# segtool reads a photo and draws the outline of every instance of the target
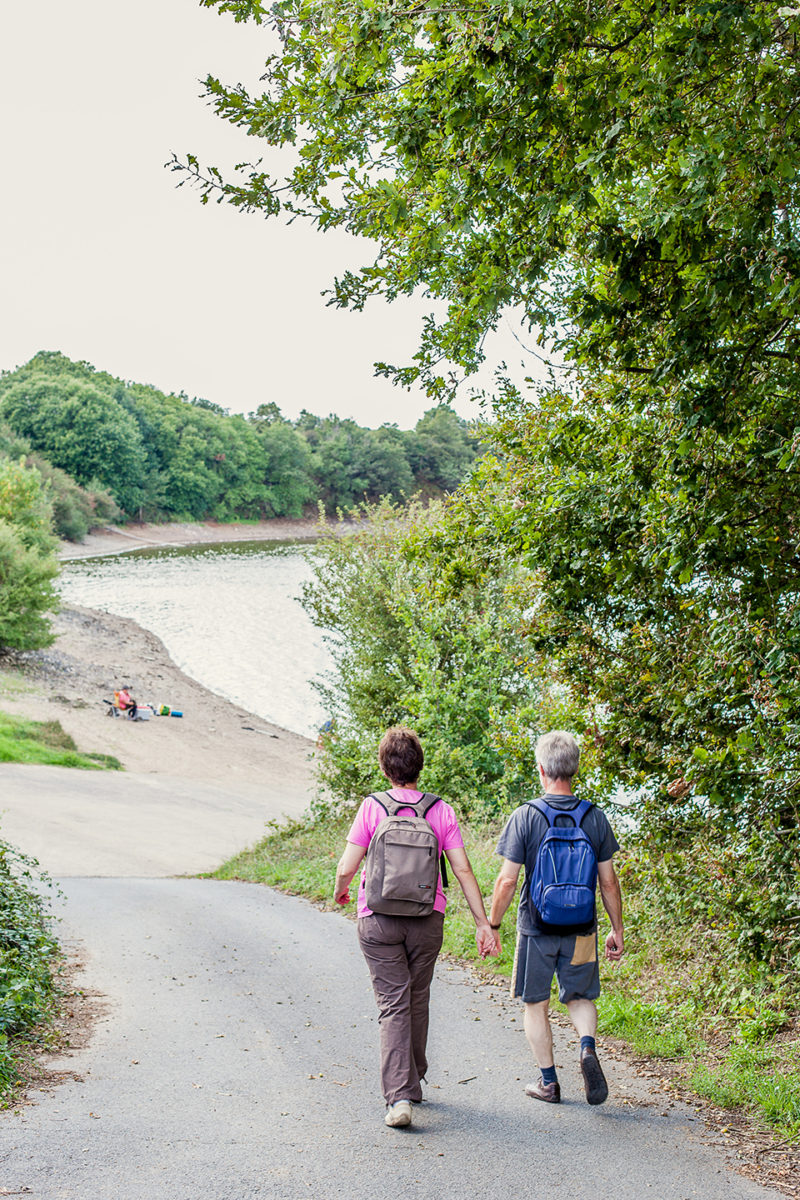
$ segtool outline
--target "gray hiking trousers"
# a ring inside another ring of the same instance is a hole
[[[358,934],[360,945],[368,966],[379,1011],[382,1090],[387,1104],[391,1105],[400,1100],[419,1102],[422,1097],[420,1081],[427,1071],[426,1047],[428,1030],[430,985],[443,936],[443,913],[435,912],[427,917],[401,917],[375,914],[358,919]]]

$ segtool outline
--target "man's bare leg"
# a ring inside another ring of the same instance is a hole
[[[552,1032],[548,1016],[549,1000],[536,1003],[526,1003],[524,1007],[524,1028],[527,1039],[541,1073],[541,1078],[526,1086],[525,1091],[532,1098],[551,1103],[558,1103],[560,1099],[560,1089],[554,1065],[553,1044]]]
[[[566,1004],[569,1016],[576,1031],[580,1037],[589,1036],[593,1038],[596,1036],[597,1024],[597,1008],[593,1001],[585,999],[574,999]]]
[[[575,999],[567,1003],[568,1012],[573,1025],[581,1038],[581,1047],[580,1064],[588,1103],[592,1105],[602,1104],[608,1096],[608,1087],[601,1067],[597,1058],[594,1040],[597,1028],[597,1010],[593,1001],[585,999]]]
[[[549,999],[536,1003],[526,1003],[524,1007],[524,1030],[538,1067],[552,1067],[554,1063],[552,1031],[549,1020]]]

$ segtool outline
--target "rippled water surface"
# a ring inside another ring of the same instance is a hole
[[[299,544],[258,542],[143,551],[64,564],[59,588],[66,601],[129,617],[161,638],[173,660],[183,671],[213,691],[283,728],[307,735],[314,735],[325,716],[310,681],[327,669],[331,661],[320,632],[311,624],[298,599],[303,583],[311,577],[310,567]]]

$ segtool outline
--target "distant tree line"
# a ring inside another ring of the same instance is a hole
[[[391,495],[398,500],[418,492],[433,497],[458,487],[480,451],[479,439],[448,405],[433,407],[408,432],[390,424],[373,430],[333,415],[321,419],[304,410],[296,421],[287,420],[274,402],[263,403],[249,416],[235,415],[206,400],[164,393],[152,386],[127,382],[56,352],[40,352],[24,366],[0,376],[0,455],[25,459],[42,474],[53,503],[57,532],[78,541],[92,524],[118,516],[152,520],[298,517],[321,501],[329,512]]]

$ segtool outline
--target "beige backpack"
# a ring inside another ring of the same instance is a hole
[[[388,814],[376,828],[367,850],[365,868],[365,897],[367,905],[372,911],[383,915],[426,916],[433,912],[440,869],[440,851],[437,837],[425,816],[440,799],[437,795],[425,794],[414,804],[396,801],[387,793],[370,795]]]

